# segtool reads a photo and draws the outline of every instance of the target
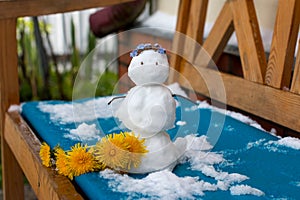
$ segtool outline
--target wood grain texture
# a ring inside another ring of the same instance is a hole
[[[296,42],[299,28],[300,16],[300,0],[279,0],[276,20],[273,35],[270,53],[266,75],[265,80],[266,84],[276,88],[281,88],[290,86],[291,73],[294,60],[293,58],[294,56]]]
[[[17,51],[16,28],[16,19],[6,19],[4,20],[0,20],[0,87],[0,121],[1,143],[2,169],[3,187],[4,199],[23,199],[24,197],[23,174],[20,167],[16,161],[14,156],[3,137],[4,131],[7,131],[5,125],[5,113],[11,104],[19,104],[19,91],[18,80],[17,57]]]
[[[20,200],[24,199],[24,178],[23,173],[13,153],[7,143],[4,139],[5,138],[1,137],[1,148],[2,170],[2,181],[3,195],[3,199],[7,200],[12,199],[16,199]]]
[[[188,58],[187,60],[181,59],[181,63],[179,67],[181,73],[178,80],[180,84],[201,94],[221,102],[294,130],[300,132],[300,120],[299,116],[300,108],[299,82],[300,64],[300,51],[298,52],[292,84],[291,91],[284,91],[264,84],[267,78],[267,64],[261,38],[259,27],[256,16],[254,5],[252,0],[227,0],[224,5],[210,33],[204,43],[203,46],[206,51],[202,50],[198,53],[194,61]],[[273,62],[273,65],[279,65],[272,68],[273,71],[279,67],[280,69],[280,62],[285,63],[294,62],[290,52],[295,47],[288,44],[294,43],[294,32],[298,33],[300,9],[300,1],[294,0],[280,0],[279,4],[276,28],[274,35],[272,47],[278,50],[276,55],[279,61]],[[219,72],[205,67],[210,66],[212,60],[217,61],[222,53],[230,37],[234,30],[236,31],[244,78],[238,77],[224,73]],[[281,77],[286,76],[286,67],[283,67],[281,71],[276,71]],[[184,15],[178,15],[178,22],[181,22]],[[207,57],[208,53],[212,57]],[[268,70],[270,70],[270,60]],[[188,22],[188,26],[192,25]],[[281,40],[284,43],[280,44]],[[191,49],[186,49],[187,52]]]
[[[187,26],[186,19],[188,19],[189,14],[190,10],[190,5],[191,1],[189,0],[181,0],[179,3],[178,14],[176,15],[181,16],[177,18],[176,31],[174,34],[172,45],[172,52],[170,60],[170,66],[175,70],[171,70],[170,73],[168,82],[171,83],[179,78],[176,76],[179,74],[175,73],[180,71],[181,63],[181,58],[180,54],[183,54],[184,47],[183,49],[184,43],[183,34],[184,36],[187,30]]]
[[[299,46],[296,58],[295,66],[294,67],[293,77],[291,87],[291,92],[295,93],[300,95],[300,38],[298,42],[298,48]]]
[[[201,67],[194,68],[190,67],[187,67],[182,70],[182,75],[185,77],[189,77],[189,84],[193,87],[191,88],[186,82],[180,81],[180,84],[187,88],[192,89],[208,97],[212,97],[216,100],[261,117],[267,120],[277,123],[294,130],[300,132],[300,120],[299,116],[300,106],[300,95],[297,95],[290,92],[281,90],[250,81],[232,75]],[[220,77],[223,81],[226,97],[226,101],[223,101],[224,97],[222,96],[223,92],[223,88],[219,88],[218,84],[214,84],[216,77]],[[203,75],[202,78],[199,74]]]
[[[18,66],[17,50],[16,27],[16,19],[8,19],[4,20],[0,20],[0,50],[1,48],[0,55],[0,87],[1,109],[1,116],[3,116],[6,111],[11,104],[19,104],[19,88],[18,75],[18,71],[17,64]]]
[[[132,0],[97,0],[99,1],[91,0],[83,0],[85,1],[79,0],[24,0],[20,1],[8,1],[0,2],[0,19],[7,18],[11,18],[27,16],[34,16],[52,14],[57,13],[74,11],[97,7],[102,7],[125,2],[134,1]]]
[[[39,152],[41,143],[26,123],[17,112],[6,113],[6,119],[5,121],[7,129],[5,130],[4,137],[14,154],[32,187],[35,192],[38,199],[69,199],[76,200],[83,199],[81,195],[76,191],[73,185],[69,180],[69,179],[61,175],[58,175],[56,171],[49,168],[43,166],[39,157]]]
[[[186,35],[192,38],[201,44],[203,43],[203,39],[205,23],[207,10],[208,4],[208,0],[192,0],[191,5],[191,9],[189,13],[189,20],[186,22],[191,24],[187,27],[187,31]]]
[[[184,47],[184,57],[188,60],[194,60],[194,58],[196,54],[199,49],[197,46],[202,45],[203,41],[204,29],[205,22],[208,3],[208,0],[192,0],[190,5],[190,9],[188,13],[188,18],[183,21],[183,23],[187,23],[187,29],[185,34],[188,38],[185,40]]]
[[[56,176],[55,171],[43,167],[38,157],[38,152],[39,144],[33,134],[17,114],[7,115],[5,114],[10,105],[15,104],[19,104],[18,62],[17,53],[16,19],[21,16],[32,16],[79,10],[95,7],[105,6],[128,1],[129,0],[87,0],[83,1],[75,0],[59,0],[55,1],[51,0],[16,0],[14,1],[5,1],[0,2],[0,101],[0,123],[3,184],[4,199],[24,199],[24,193],[23,185],[24,181],[22,169],[39,199],[83,199],[76,191],[70,181],[66,178],[61,176]]]
[[[207,67],[211,61],[217,62],[223,52],[223,51],[229,40],[234,30],[233,22],[233,18],[229,2],[227,1],[226,1],[210,32],[203,45],[203,47],[204,51],[199,51],[197,54],[195,59],[195,63],[200,66]],[[209,55],[210,57],[207,56]]]
[[[232,0],[230,2],[233,14],[235,31],[238,42],[239,49],[243,70],[243,74],[245,79],[259,83],[263,83],[267,64],[264,50],[261,37],[253,1],[251,0]]]

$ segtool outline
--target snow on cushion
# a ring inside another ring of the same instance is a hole
[[[171,199],[191,199],[195,198],[212,199],[253,199],[264,198],[271,199],[275,198],[292,199],[299,199],[300,179],[300,140],[293,138],[278,138],[262,130],[256,128],[257,124],[241,115],[236,114],[229,116],[223,112],[204,103],[196,104],[183,98],[177,97],[177,101],[175,126],[168,131],[173,141],[184,136],[188,142],[188,149],[173,172],[161,171],[143,175],[130,174],[126,175],[121,175],[109,170],[84,174],[75,178],[75,181],[89,199],[126,199],[130,198]],[[92,145],[106,134],[122,131],[119,121],[113,117],[111,109],[107,104],[111,97],[101,97],[103,98],[87,99],[73,102],[55,101],[29,102],[22,105],[22,115],[42,140],[46,141],[52,148],[59,144],[63,149],[67,150],[76,143],[81,142],[85,144]],[[236,116],[239,120],[232,118]]]

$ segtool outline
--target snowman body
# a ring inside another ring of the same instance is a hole
[[[129,129],[136,135],[145,140],[145,144],[148,151],[149,152],[142,157],[141,163],[138,168],[132,167],[129,172],[134,173],[146,173],[166,169],[172,170],[185,149],[185,144],[174,144],[165,130],[174,127],[176,110],[176,104],[171,92],[163,83],[167,78],[169,73],[169,66],[166,54],[155,50],[150,49],[142,51],[139,55],[133,57],[128,69],[128,75],[136,85],[128,93],[116,113],[116,117]]]

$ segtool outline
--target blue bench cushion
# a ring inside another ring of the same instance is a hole
[[[172,172],[164,171],[141,175],[130,174],[126,175],[120,175],[108,170],[83,174],[73,179],[88,199],[126,199],[130,198],[171,199],[191,199],[195,198],[212,199],[300,199],[300,149],[298,140],[291,138],[281,139],[226,115],[211,108],[204,108],[184,98],[176,97],[178,102],[176,109],[177,122],[174,128],[167,130],[173,141],[180,137],[186,137],[193,142],[185,156]],[[107,103],[112,97],[104,97],[100,98],[79,100],[74,102],[56,101],[29,102],[22,105],[22,115],[32,128],[42,140],[47,142],[52,148],[59,144],[63,149],[67,150],[76,143],[81,142],[85,144],[92,145],[96,143],[98,139],[109,133],[117,133],[122,131],[119,121],[113,117],[111,110]],[[79,132],[86,132],[81,136]]]

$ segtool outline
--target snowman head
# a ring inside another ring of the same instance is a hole
[[[131,79],[136,85],[149,84],[153,83],[157,84],[161,84],[165,82],[168,77],[169,73],[169,65],[165,50],[160,45],[156,44],[152,46],[151,44],[139,44],[136,49],[132,51],[130,55],[132,59],[128,69],[128,74]]]

